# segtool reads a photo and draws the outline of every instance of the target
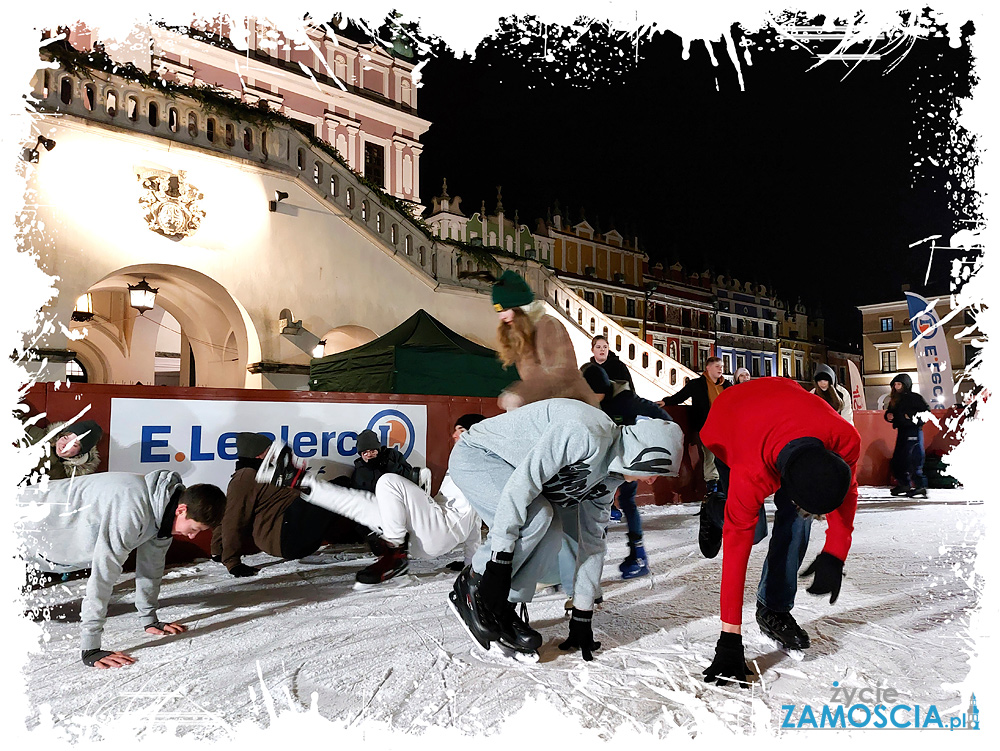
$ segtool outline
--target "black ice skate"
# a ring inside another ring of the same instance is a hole
[[[408,571],[408,534],[403,542],[398,546],[384,541],[376,561],[356,574],[356,589],[362,589],[385,584],[392,580],[401,583],[406,579],[405,575]]]
[[[918,497],[926,499],[928,495],[926,487],[917,487],[909,490],[906,494],[909,498],[916,498]]]
[[[499,644],[520,653],[519,657],[526,656],[537,658],[537,651],[542,643],[542,637],[540,633],[530,627],[526,603],[519,603],[520,607],[515,603],[508,603],[508,607],[498,616],[499,634]]]
[[[762,634],[777,642],[780,647],[789,650],[804,650],[810,646],[809,636],[797,623],[790,613],[783,613],[772,610],[758,602],[756,613],[756,619]]]
[[[908,495],[911,489],[905,485],[898,485],[890,489],[890,494],[893,496],[897,496]]]
[[[306,464],[304,460],[296,457],[289,446],[277,438],[268,449],[256,474],[256,479],[258,483],[274,485],[278,487],[297,488],[302,487],[302,482],[306,475]]]
[[[483,605],[478,594],[478,576],[471,570],[471,566],[466,566],[457,578],[449,595],[450,605],[471,637],[483,650],[489,650],[491,642],[496,642],[500,636],[499,626]]]

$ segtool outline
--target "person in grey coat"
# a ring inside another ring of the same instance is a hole
[[[591,618],[606,549],[604,536],[615,491],[623,481],[641,480],[650,482],[658,475],[677,476],[684,436],[676,423],[649,418],[633,426],[619,426],[602,411],[575,399],[556,398],[530,403],[508,413],[482,421],[463,434],[451,454],[448,468],[453,480],[489,527],[489,536],[468,567],[459,575],[449,600],[473,637],[486,650],[493,641],[515,652],[535,656],[542,637],[526,623],[526,606],[518,616],[515,604],[530,602],[539,579],[554,568],[564,532],[575,544],[574,606],[569,638],[560,648],[580,647],[587,661],[600,644],[593,640]]]
[[[135,662],[128,654],[101,650],[101,639],[112,590],[130,553],[136,550],[135,601],[143,629],[149,634],[176,634],[187,630],[182,624],[160,622],[156,610],[166,554],[174,535],[190,538],[221,523],[227,499],[223,491],[214,485],[198,484],[186,489],[179,474],[165,469],[146,474],[104,473],[48,482],[47,487],[33,486],[23,489],[17,499],[22,534],[21,554],[27,563],[47,573],[62,573],[91,568],[81,612],[81,645],[83,662],[88,666],[102,668],[120,667]]]

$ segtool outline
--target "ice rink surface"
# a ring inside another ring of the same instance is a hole
[[[161,592],[160,619],[185,623],[191,630],[176,637],[154,637],[141,632],[134,609],[131,574],[117,584],[104,637],[105,648],[127,651],[138,660],[128,668],[100,671],[80,663],[78,620],[85,579],[36,590],[26,602],[49,619],[39,624],[40,653],[29,656],[23,675],[31,711],[27,727],[53,723],[65,738],[100,738],[104,728],[127,716],[140,728],[222,739],[246,722],[266,727],[276,713],[314,709],[341,728],[376,721],[407,735],[438,725],[469,734],[493,734],[530,699],[539,698],[606,737],[626,728],[657,735],[681,728],[694,734],[720,723],[736,732],[753,732],[754,714],[778,729],[785,714],[781,705],[825,704],[834,684],[893,687],[909,704],[936,705],[942,713],[964,711],[961,686],[976,648],[967,635],[968,618],[983,584],[972,573],[977,541],[982,533],[983,506],[964,490],[931,490],[929,499],[890,498],[887,488],[862,488],[853,546],[838,603],[806,594],[801,584],[794,613],[813,641],[803,660],[797,662],[762,638],[754,621],[754,591],[768,540],[752,551],[744,613],[744,644],[762,679],[750,690],[708,686],[700,674],[710,662],[719,631],[718,608],[722,556],[706,561],[697,550],[697,505],[640,508],[653,577],[621,582],[616,566],[627,553],[624,524],[611,524],[604,576],[605,602],[593,620],[602,648],[592,663],[557,648],[569,632],[562,593],[541,594],[530,607],[531,621],[545,638],[537,665],[500,662],[476,649],[446,604],[455,575],[443,566],[460,555],[412,562],[408,586],[354,592],[354,573],[372,560],[363,548],[326,548],[307,562],[281,561],[261,553],[243,560],[262,569],[255,578],[235,579],[220,565],[206,560],[167,569]],[[825,522],[815,522],[806,564],[823,548]]]

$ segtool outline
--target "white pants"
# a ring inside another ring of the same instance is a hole
[[[377,481],[375,493],[347,488],[331,483],[314,479],[308,493],[302,492],[302,498],[308,502],[351,519],[379,533],[386,541],[398,545],[410,533],[409,552],[412,557],[423,559],[436,558],[463,544],[468,564],[480,542],[481,519],[464,498],[449,497],[443,492],[440,500],[428,496],[420,487],[399,475],[385,474]],[[442,490],[450,483],[447,477]]]

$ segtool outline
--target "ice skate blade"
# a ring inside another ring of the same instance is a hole
[[[787,647],[777,640],[760,631],[761,640],[772,647],[784,653],[792,659],[800,663],[805,657],[805,650],[798,649],[794,649]]]
[[[529,652],[523,652],[499,641],[495,642],[491,642],[489,652],[507,660],[513,660],[519,663],[530,664],[535,664],[540,660],[537,651]]]
[[[353,589],[357,591],[388,590],[401,588],[412,584],[415,580],[409,574],[403,574],[381,582],[368,584],[367,583],[355,582]]]

